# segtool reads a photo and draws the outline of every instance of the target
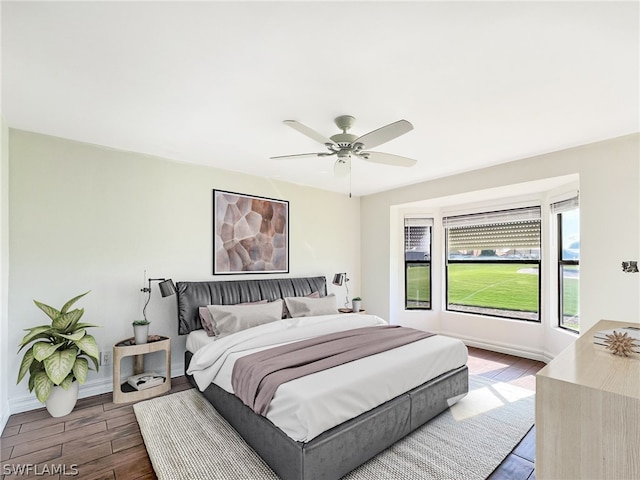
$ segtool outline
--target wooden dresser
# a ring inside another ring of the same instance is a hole
[[[538,480],[599,479],[625,480],[640,479],[640,353],[625,357],[615,356],[602,347],[594,345],[593,336],[596,331],[623,327],[640,325],[606,320],[602,320],[578,339],[538,372],[536,379],[536,452],[535,472]]]

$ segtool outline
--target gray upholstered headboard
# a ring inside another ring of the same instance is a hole
[[[264,300],[272,301],[280,298],[300,296],[305,296],[316,291],[322,296],[327,296],[326,278],[322,276],[316,277],[269,279],[199,282],[177,282],[178,331],[181,336],[202,328],[198,310],[199,307],[209,305],[227,305]]]

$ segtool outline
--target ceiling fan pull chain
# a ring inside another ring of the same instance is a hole
[[[350,160],[349,163],[349,198],[352,198],[352,164]]]

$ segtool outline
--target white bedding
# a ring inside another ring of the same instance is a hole
[[[278,388],[266,416],[295,441],[307,442],[323,432],[379,405],[448,371],[465,365],[467,361],[467,347],[459,340],[438,335],[285,383]],[[231,376],[233,364],[237,358],[266,348],[337,331],[386,324],[385,320],[373,315],[351,314],[339,314],[278,321],[252,328],[215,340],[199,330],[189,334],[186,348],[194,354],[187,373],[193,375],[200,390],[205,390],[211,381],[232,394]]]

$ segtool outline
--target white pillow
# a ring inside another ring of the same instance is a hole
[[[336,299],[333,293],[324,297],[317,298],[301,297],[289,297],[285,298],[285,303],[290,314],[294,318],[325,315],[338,314]]]
[[[288,310],[286,302],[284,302],[283,317],[283,319],[292,318],[291,314]],[[320,298],[320,295],[318,291],[315,291],[304,297],[306,298]],[[291,298],[298,298],[296,297],[288,297]]]
[[[219,338],[242,330],[279,320],[281,320],[282,316],[283,302],[281,298],[265,304],[221,305],[209,305],[207,308],[211,314],[213,327]]]
[[[199,307],[199,315],[203,329],[206,331],[208,336],[213,337],[218,335],[215,330],[211,314],[206,306],[202,306],[204,307]],[[267,299],[253,302],[246,302],[239,304],[234,304],[237,305],[266,304],[269,301]]]

